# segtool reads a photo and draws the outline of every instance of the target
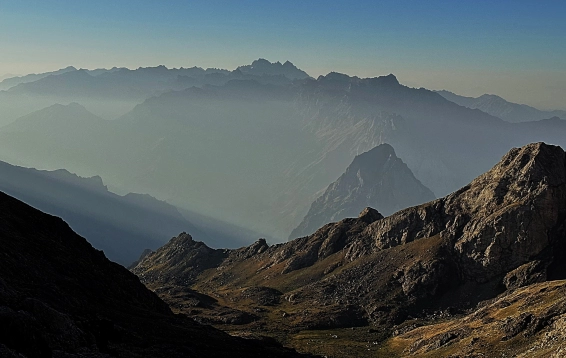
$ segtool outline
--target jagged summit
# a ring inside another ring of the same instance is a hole
[[[377,84],[384,85],[394,86],[400,84],[398,80],[395,75],[391,74],[385,76],[381,76],[369,79],[369,81]]]
[[[396,155],[392,146],[388,144],[382,144],[369,151],[356,156],[344,174],[327,188],[324,194],[315,201],[299,226],[290,234],[290,239],[310,234],[323,225],[329,222],[334,222],[349,217],[355,217],[364,207],[373,207],[386,216],[404,208],[426,202],[435,199],[434,194],[414,177],[410,169]]]
[[[303,79],[311,78],[307,73],[299,69],[289,61],[286,61],[283,65],[279,61],[272,63],[265,59],[261,58],[253,61],[251,65],[240,66],[235,70],[238,70],[245,74],[258,75],[258,76],[265,75],[282,75],[292,80]]]
[[[318,82],[325,83],[341,83],[346,84],[353,83],[361,85],[366,84],[370,86],[379,86],[383,87],[392,86],[399,86],[400,84],[395,75],[391,74],[384,76],[375,77],[371,78],[360,78],[356,76],[349,76],[349,75],[337,72],[331,72],[326,75],[320,75],[317,79]]]

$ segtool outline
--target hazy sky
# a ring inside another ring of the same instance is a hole
[[[402,83],[415,87],[443,88],[465,95],[498,94],[510,100],[547,108],[566,108],[566,1],[500,1],[458,1],[381,1],[375,0],[353,1],[311,0],[262,1],[118,0],[70,0],[12,1],[0,0],[0,77],[8,73],[21,74],[53,70],[71,65],[84,68],[153,66],[163,64],[169,67],[217,67],[231,69],[261,57],[273,61],[289,60],[315,77],[333,71],[368,77],[394,73]]]

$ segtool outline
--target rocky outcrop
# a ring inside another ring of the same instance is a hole
[[[180,235],[172,239],[165,245],[156,251],[148,254],[131,270],[143,280],[153,282],[157,281],[168,282],[173,282],[180,285],[185,284],[192,283],[197,276],[203,271],[210,268],[218,266],[226,256],[226,250],[219,250],[211,249],[202,242],[193,240],[189,234],[181,233]]]
[[[361,236],[362,240],[370,245],[374,251],[438,234],[451,245],[463,275],[468,279],[482,282],[507,272],[529,261],[562,239],[566,214],[566,172],[564,151],[559,147],[537,143],[511,150],[493,169],[477,178],[470,184],[445,198],[414,208],[406,210],[371,225]],[[351,248],[349,258],[357,258],[356,248]]]
[[[372,207],[387,216],[399,210],[435,199],[434,194],[419,181],[403,161],[397,157],[393,148],[388,144],[381,144],[367,152],[356,156],[344,174],[327,188],[323,195],[316,200],[299,226],[290,234],[290,239],[311,234],[326,223],[338,221],[348,217],[355,217],[365,207]]]

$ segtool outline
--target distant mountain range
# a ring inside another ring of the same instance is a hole
[[[92,70],[80,69],[70,67],[54,72],[15,78],[10,78],[0,82],[0,88],[7,88],[9,92],[18,94],[47,96],[51,97],[56,96],[77,100],[81,98],[104,98],[142,101],[147,98],[172,90],[181,90],[192,86],[215,85],[221,85],[233,79],[253,79],[264,83],[287,84],[293,80],[310,78],[306,73],[287,61],[283,64],[278,62],[272,63],[264,59],[260,59],[247,66],[241,66],[233,71],[218,69],[203,69],[198,67],[169,69],[164,66],[141,68],[133,70],[122,68]]]
[[[434,194],[417,180],[407,166],[397,157],[393,148],[387,144],[381,144],[367,152],[356,156],[344,174],[327,188],[324,193],[311,206],[307,214],[299,226],[291,232],[290,239],[310,235],[325,224],[338,221],[350,217],[356,217],[364,208],[369,207],[377,209],[381,214],[388,216],[399,210],[435,199]]]
[[[431,91],[402,86],[393,75],[367,79],[332,73],[315,79],[307,79],[282,85],[251,80],[231,80],[220,86],[193,87],[182,91],[171,91],[145,101],[117,120],[105,121],[78,105],[55,106],[36,112],[0,129],[0,159],[21,165],[49,169],[65,168],[84,176],[100,175],[111,185],[124,191],[149,193],[178,207],[209,216],[282,240],[302,221],[313,201],[344,172],[355,156],[383,143],[389,143],[419,181],[439,196],[448,194],[484,171],[511,147],[537,140],[566,145],[564,138],[556,134],[566,131],[566,121],[543,121],[512,124],[481,111],[460,106]]]
[[[242,79],[287,86],[294,80],[308,78],[307,74],[288,61],[283,64],[278,62],[272,63],[266,60],[260,59],[247,66],[241,66],[234,71],[212,68],[204,69],[199,67],[183,68],[167,68],[163,66],[140,68],[132,70],[125,68],[99,69],[94,70],[78,69],[72,66],[56,71],[6,79],[0,83],[0,105],[3,110],[0,114],[0,125],[7,124],[19,117],[54,104],[80,103],[97,115],[107,119],[114,119],[124,114],[146,99],[173,90],[182,90],[195,86],[200,87],[208,85],[222,85],[231,80]]]
[[[441,90],[442,91],[435,91],[448,100],[463,106],[474,109],[478,109],[482,111],[510,122],[521,122],[541,120],[553,117],[558,117],[562,119],[566,119],[566,111],[562,110],[547,111],[543,111],[527,105],[509,102],[499,96],[490,94],[485,94],[479,97],[467,97],[458,95],[449,91]]]
[[[80,70],[50,76],[0,92],[0,99],[20,109],[18,99],[45,100],[44,94],[57,92],[60,87],[69,93],[100,94],[96,108],[106,108],[105,103],[131,103],[133,108],[115,120],[104,120],[87,109],[94,105],[55,105],[23,117],[0,129],[0,159],[14,164],[51,170],[65,168],[82,176],[100,175],[111,186],[123,192],[143,192],[192,212],[211,217],[220,217],[226,222],[260,233],[268,239],[285,240],[304,218],[312,204],[328,186],[340,177],[356,156],[384,143],[390,144],[417,179],[437,196],[443,196],[459,188],[486,170],[511,147],[537,141],[565,145],[566,120],[553,119],[513,124],[479,110],[461,106],[432,91],[405,87],[392,75],[364,79],[334,72],[317,78],[291,79],[307,76],[293,65],[258,60],[234,71],[217,70],[152,68],[103,72],[95,76]],[[140,97],[156,94],[134,106],[137,100],[127,94],[137,93]]]

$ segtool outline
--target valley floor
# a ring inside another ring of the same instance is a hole
[[[270,337],[289,347],[295,348],[299,352],[331,357],[413,357],[422,358],[445,357],[564,357],[566,353],[566,280],[559,280],[534,284],[507,292],[494,299],[482,302],[466,315],[435,315],[420,319],[412,319],[390,329],[381,330],[377,327],[359,327],[328,329],[297,330],[284,323],[286,313],[278,309],[260,314],[267,319],[244,324],[213,324],[214,327],[225,331],[234,336],[250,338],[261,338]],[[176,309],[178,313],[190,313],[192,310]]]

